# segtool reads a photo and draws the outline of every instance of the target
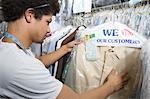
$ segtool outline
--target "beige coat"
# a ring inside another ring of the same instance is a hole
[[[85,44],[83,43],[74,48],[74,49],[72,53],[73,54],[71,59],[67,65],[67,70],[65,84],[66,84],[72,88],[72,89],[78,93],[81,93],[86,91],[97,87],[104,84],[105,81],[112,69],[113,68],[114,68],[119,72],[117,73],[121,73],[125,70],[128,70],[130,79],[127,85],[121,90],[111,95],[108,99],[127,99],[132,97],[133,99],[135,91],[137,87],[138,80],[140,67],[138,64],[139,56],[140,49],[135,48],[121,47],[97,47],[97,60],[93,61],[88,61],[86,58],[85,53],[86,55]]]

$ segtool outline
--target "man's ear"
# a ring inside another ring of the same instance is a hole
[[[29,8],[25,11],[24,16],[25,18],[27,23],[30,23],[32,19],[33,18],[34,18],[33,8]]]

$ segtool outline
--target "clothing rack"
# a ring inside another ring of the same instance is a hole
[[[116,10],[124,8],[130,8],[135,7],[133,8],[138,7],[148,4],[150,4],[150,0],[145,0],[141,2],[139,2],[139,3],[134,5],[130,5],[129,2],[125,2],[117,4],[109,5],[100,7],[92,8],[92,11],[87,13],[83,12],[81,13],[73,14],[74,16],[79,15],[83,15],[92,13],[96,13],[102,11],[115,9]]]
[[[92,12],[87,13],[83,13],[75,14],[68,20],[67,21],[61,20],[63,21],[65,25],[70,24],[72,24],[74,26],[84,25],[90,27],[102,24],[108,22],[112,21],[116,21],[126,25],[129,26],[129,27],[142,35],[143,35],[147,38],[150,38],[150,26],[149,28],[150,22],[150,12],[149,8],[150,4],[150,0],[145,0],[147,1],[140,2],[136,4],[132,5],[128,2],[112,5],[106,6],[95,8],[92,9]],[[143,24],[145,25],[142,25]]]
[[[139,3],[134,5],[130,5],[129,2],[127,2],[116,4],[106,6],[94,8],[93,7],[92,11],[96,11],[100,9],[105,10],[118,9],[122,8],[123,6],[123,8],[136,7],[144,5],[149,3],[150,5],[150,0],[145,0],[141,2],[139,2]]]
[[[0,5],[0,24],[2,22],[3,18],[2,11],[2,7]]]
[[[124,7],[129,7],[129,3],[127,2],[123,2],[125,3],[122,3],[110,5],[105,6],[101,7],[97,7],[92,9],[92,12],[95,12],[107,10],[118,9]]]

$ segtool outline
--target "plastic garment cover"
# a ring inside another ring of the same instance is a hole
[[[4,21],[0,22],[0,42],[3,37],[3,34],[6,30],[7,32],[7,22]]]
[[[128,1],[129,0],[92,0],[93,5],[95,5],[97,7],[109,5],[115,4]]]
[[[96,88],[101,85],[103,85],[105,81],[112,69],[113,68],[114,68],[121,74],[124,70],[128,70],[130,79],[126,86],[121,90],[113,94],[106,99],[135,99],[135,94],[138,83],[139,72],[140,66],[138,65],[139,55],[140,49],[136,48],[122,47],[97,47],[96,52],[96,60],[88,60],[86,56],[86,44],[88,43],[82,43],[74,48],[65,70],[64,71],[63,77],[64,79],[64,83],[66,84],[74,90],[75,92],[80,93]]]
[[[87,12],[91,12],[91,10],[92,0],[74,0],[73,5],[73,13]]]
[[[139,88],[140,88],[137,93],[137,98],[135,99],[150,99],[150,40],[148,40],[144,45],[142,48],[140,55],[140,58],[142,62],[141,74],[140,79]]]
[[[0,33],[2,33],[6,31],[7,31],[7,22],[4,21],[0,23]]]
[[[129,2],[130,5],[133,5],[138,3],[142,1],[144,1],[144,0],[131,0]],[[145,0],[146,1],[146,0]]]

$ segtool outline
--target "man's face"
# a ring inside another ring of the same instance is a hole
[[[50,15],[45,15],[40,19],[42,20],[35,19],[34,26],[35,26],[34,30],[34,34],[32,38],[33,38],[33,42],[40,43],[42,43],[45,38],[46,38],[46,34],[50,32],[50,29],[49,24],[52,20],[52,16]]]

